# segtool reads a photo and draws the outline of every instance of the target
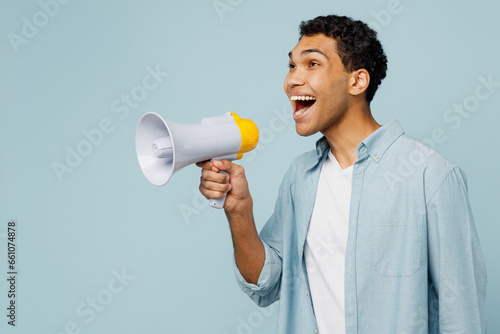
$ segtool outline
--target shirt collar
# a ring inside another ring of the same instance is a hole
[[[368,155],[376,162],[378,163],[386,151],[397,138],[405,132],[396,118],[382,126],[367,137],[358,145],[356,153],[357,153],[358,161]],[[316,154],[318,161],[327,155],[330,147],[325,137],[323,135],[316,143]]]
[[[385,124],[371,134],[360,143],[357,148],[357,155],[359,159],[368,154],[374,161],[378,163],[388,149],[396,139],[404,133],[404,131],[397,119],[395,119]]]
[[[330,147],[325,137],[323,135],[316,143],[316,155],[318,160],[320,160],[323,156],[327,155],[329,150],[330,150]]]

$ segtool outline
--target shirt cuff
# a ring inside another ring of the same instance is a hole
[[[282,267],[282,261],[278,254],[268,245],[263,240],[263,244],[265,249],[265,261],[264,266],[260,274],[257,284],[249,283],[242,277],[233,255],[233,266],[237,282],[240,287],[247,295],[251,296],[254,294],[261,296],[266,295],[275,286],[281,275]]]

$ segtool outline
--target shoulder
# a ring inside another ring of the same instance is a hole
[[[454,168],[458,167],[456,163],[446,158],[434,148],[426,144],[419,139],[407,134],[402,134],[397,144],[397,153],[404,159],[406,158],[412,164],[417,166],[422,165],[427,169],[432,169],[448,171],[452,170]]]
[[[428,194],[432,194],[446,178],[452,175],[465,181],[465,174],[461,168],[454,162],[445,157],[434,148],[431,147],[411,135],[403,134],[394,144],[392,154],[396,155],[399,174],[409,173],[413,174],[419,178],[423,178],[423,181],[427,190]]]

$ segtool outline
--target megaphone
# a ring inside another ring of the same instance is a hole
[[[244,153],[251,151],[256,147],[259,136],[258,128],[251,120],[241,119],[236,113],[228,112],[221,116],[203,118],[200,124],[182,124],[164,120],[161,116],[152,112],[143,115],[139,122],[136,132],[136,152],[140,167],[148,181],[157,186],[161,186],[167,183],[175,172],[188,165],[207,160],[233,160],[240,159]],[[225,197],[218,199],[210,199],[209,206],[221,209],[225,201]],[[223,170],[219,173],[228,173]]]

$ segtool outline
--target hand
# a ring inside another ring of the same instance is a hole
[[[225,212],[231,214],[239,213],[252,208],[252,199],[249,191],[248,184],[243,167],[226,160],[221,161],[208,161],[197,163],[196,166],[203,168],[199,189],[203,196],[207,198],[222,198],[226,193],[226,199],[224,205]],[[219,170],[227,171],[230,175],[219,174]]]

